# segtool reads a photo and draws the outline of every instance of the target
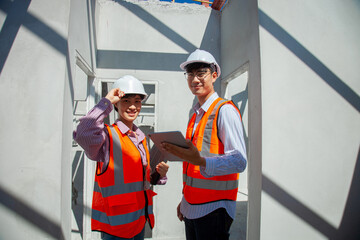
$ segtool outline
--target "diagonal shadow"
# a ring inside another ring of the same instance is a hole
[[[17,34],[21,26],[25,27],[59,52],[66,57],[66,62],[69,85],[70,93],[73,101],[73,91],[72,78],[70,70],[70,64],[68,52],[68,44],[66,39],[61,36],[55,31],[40,20],[26,12],[32,0],[26,0],[22,1],[18,0],[12,1],[0,1],[0,10],[4,11],[7,15],[0,33],[0,73],[1,73],[8,57]],[[23,218],[33,225],[51,236],[55,239],[65,239],[60,225],[42,214],[33,209],[20,199],[8,193],[0,186],[0,204]]]
[[[275,200],[306,222],[320,232],[325,236],[329,238],[332,237],[337,236],[337,229],[327,222],[321,217],[292,196],[285,191],[263,174],[262,177],[262,189]]]
[[[14,42],[19,29],[21,25],[22,25],[27,14],[27,10],[30,4],[31,0],[24,0],[22,1],[18,0],[12,1],[6,0],[8,1],[2,0],[0,3],[0,9],[7,13],[7,16],[0,33],[0,73],[1,73]]]
[[[5,63],[15,39],[20,26],[24,26],[25,27],[59,52],[66,57],[66,62],[69,85],[71,99],[73,102],[74,95],[74,91],[72,81],[70,61],[68,53],[68,44],[67,40],[39,19],[31,14],[27,13],[27,8],[29,7],[31,0],[26,0],[22,1],[18,0],[11,1],[7,0],[8,1],[0,1],[0,9],[7,13],[6,19],[2,29],[0,33],[0,75],[2,71]]]
[[[36,35],[51,46],[60,53],[64,55],[67,55],[68,50],[67,39],[66,39],[60,35],[50,27],[44,23],[36,17],[30,14],[27,14],[26,18],[23,24],[23,26],[30,30],[32,33]]]
[[[147,52],[124,51],[104,50],[97,50],[97,67],[107,69],[107,68],[114,69],[123,69],[146,70],[152,70],[175,71],[180,71],[179,64],[187,59],[188,54],[165,53]]]
[[[262,187],[263,191],[270,195],[271,197],[296,215],[320,232],[330,240],[356,240],[360,238],[360,207],[359,203],[360,193],[360,149],[359,147],[356,163],[350,188],[342,219],[339,228],[337,229],[327,222],[317,214],[304,205],[273,182],[265,175],[262,176],[262,181],[263,185]]]
[[[9,3],[9,1],[3,2],[2,0],[0,3],[0,9],[7,13],[7,17],[0,33],[0,46],[1,60],[6,59],[10,51],[12,45],[15,39],[17,33],[21,25],[25,27],[44,41],[50,45],[59,52],[64,55],[68,54],[67,53],[67,40],[39,19],[31,14],[27,13],[27,9],[29,5],[31,0],[22,1],[16,0],[12,3]]]
[[[231,100],[235,103],[237,103],[241,102],[241,106],[239,106],[239,109],[242,115],[243,115],[244,111],[245,111],[246,105],[248,101],[248,85],[247,83],[245,90],[236,94],[232,96],[231,95]]]
[[[149,13],[139,6],[135,4],[129,2],[116,0],[116,2],[124,7],[130,11],[135,15],[141,19],[150,26],[165,36],[170,40],[188,52],[193,52],[196,48],[196,46],[191,43],[184,38],[179,34]]]
[[[338,238],[330,238],[330,240],[344,240],[342,239],[351,240],[356,240],[360,239],[360,204],[359,206],[360,198],[360,148],[359,146],[358,154],[351,184],[342,220],[338,229],[339,235],[338,233]]]
[[[239,106],[238,107],[241,114],[241,119],[244,115],[244,113],[246,106],[246,105],[248,101],[248,85],[247,83],[245,90],[236,94],[232,96],[231,95],[231,100],[235,103],[236,107],[238,102],[239,104],[241,101],[241,105]],[[244,124],[242,124],[244,137],[245,138],[246,148],[246,149],[250,149],[248,147],[248,138],[247,131],[245,131]]]
[[[318,215],[309,209],[274,183],[263,174],[263,190],[285,207],[301,218],[320,232],[332,240],[341,240],[345,239],[350,240],[360,239],[360,210],[359,202],[360,196],[360,150],[359,150],[353,175],[353,177],[342,220],[338,229],[336,229]],[[304,47],[295,39],[282,28],[265,13],[259,9],[259,24],[291,51],[330,86],[358,111],[360,111],[360,97],[345,83]]]
[[[164,53],[136,51],[104,50],[98,49],[96,55],[97,60],[96,62],[98,68],[111,69],[128,69],[149,70],[180,71],[179,63],[184,62],[189,54]],[[117,3],[127,9],[150,26],[176,44],[188,52],[194,51],[197,47],[188,41],[179,34],[139,6],[134,3],[116,0]]]
[[[20,216],[36,227],[45,232],[51,236],[55,239],[65,239],[61,229],[60,225],[47,217],[36,211],[30,207],[25,203],[21,200],[7,192],[0,185],[0,204],[1,204],[12,211]]]
[[[359,95],[355,92],[345,83],[328,68],[310,52],[273,20],[265,13],[259,8],[259,24],[279,41],[292,52],[311,69],[339,94],[359,112],[360,112],[360,99]]]

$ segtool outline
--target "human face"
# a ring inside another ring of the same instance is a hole
[[[200,102],[201,103],[207,99],[214,91],[213,83],[216,81],[217,77],[217,73],[215,72],[211,73],[210,69],[208,68],[202,68],[194,70],[191,72],[187,72],[186,74],[189,88],[193,94],[197,96]]]
[[[136,95],[127,97],[126,94],[124,98],[123,96],[117,104],[116,102],[116,107],[118,108],[119,118],[121,121],[131,129],[132,129],[133,122],[137,117],[140,112],[142,105],[142,99],[140,95]]]

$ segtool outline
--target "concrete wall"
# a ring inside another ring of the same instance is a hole
[[[96,101],[99,80],[111,81],[125,74],[131,74],[146,82],[157,82],[157,131],[181,130],[184,134],[190,108],[194,99],[178,66],[197,47],[213,52],[222,67],[223,83],[245,69],[248,73],[248,128],[249,146],[248,184],[249,190],[248,239],[357,239],[359,235],[359,182],[360,82],[356,70],[360,61],[359,43],[360,31],[357,25],[360,19],[360,4],[356,1],[317,1],[293,2],[260,0],[258,13],[255,0],[229,1],[221,13],[196,5],[161,3],[154,1],[112,1],[108,0],[68,1],[51,1],[38,0],[16,1],[5,0],[0,2],[0,100],[3,105],[1,109],[0,152],[1,165],[0,172],[0,239],[78,239],[91,237],[87,215],[92,199],[78,191],[78,206],[73,203],[71,212],[71,180],[90,191],[88,173],[92,176],[93,166],[85,159],[78,156],[76,146],[71,150],[71,132],[79,116],[87,111]],[[159,194],[155,199],[155,211],[158,222],[152,234],[153,239],[184,239],[184,227],[176,218],[176,207],[181,197],[181,164],[171,163],[168,185],[154,188]],[[216,85],[217,92],[223,92],[225,86],[219,80]],[[258,42],[257,19],[259,19],[260,47]],[[260,73],[259,54],[261,58],[261,95],[260,90]],[[72,229],[79,233],[70,236]]]
[[[79,72],[82,72],[86,75],[91,77],[95,75],[95,69],[96,65],[95,60],[95,54],[96,44],[94,36],[95,26],[94,28],[95,16],[95,0],[87,0],[83,1],[71,1],[71,8],[69,30],[69,53],[72,75],[74,78],[74,101],[82,101],[86,100],[89,91],[88,86],[88,79],[82,80],[84,79],[78,76]]]
[[[1,154],[0,183],[0,239],[69,239],[71,230],[70,225],[70,159],[71,136],[72,83],[71,74],[69,70],[68,45],[68,32],[70,1],[56,0],[50,2],[45,0],[21,1],[4,1],[0,2],[0,22],[1,26],[0,43],[0,100],[2,105],[1,110],[0,150]]]
[[[221,20],[221,49],[222,75],[223,86],[226,90],[228,82],[235,81],[242,73],[247,72],[247,78],[239,81],[246,81],[242,85],[247,85],[243,91],[235,90],[237,93],[232,100],[239,99],[239,108],[242,113],[243,121],[245,128],[245,137],[248,141],[247,148],[248,158],[247,175],[244,173],[240,174],[240,181],[247,181],[248,193],[247,227],[242,221],[235,221],[232,228],[239,229],[231,234],[235,235],[241,233],[238,239],[245,239],[246,235],[248,240],[259,239],[260,219],[261,176],[261,103],[260,70],[259,37],[258,27],[257,1],[242,0],[238,1],[229,1],[222,11]],[[237,214],[240,216],[246,213],[246,209],[240,209]],[[247,179],[242,178],[247,176]]]
[[[187,83],[179,66],[181,62],[185,61],[189,53],[199,48],[213,52],[216,58],[220,61],[220,17],[219,13],[203,6],[154,1],[99,1],[97,29],[96,33],[97,39],[97,80],[113,80],[125,74],[131,74],[145,82],[149,81],[156,82],[158,87],[156,104],[157,114],[156,131],[180,130],[185,134],[186,127],[189,116],[189,111],[193,103],[194,97],[188,89]],[[170,169],[168,173],[169,182],[164,186],[156,186],[155,190],[158,194],[155,198],[154,208],[157,222],[152,233],[152,239],[185,239],[184,226],[176,217],[176,208],[181,199],[182,179],[182,163],[170,163]],[[220,91],[220,81],[216,86]]]
[[[70,128],[75,128],[80,117],[86,114],[91,96],[89,96],[92,90],[92,83],[94,80],[96,72],[95,53],[96,46],[95,35],[95,23],[96,13],[95,15],[96,4],[96,0],[87,0],[83,1],[71,1],[71,9],[69,19],[69,51],[70,67],[73,78],[73,96],[70,109],[71,113],[68,119],[72,120]],[[87,185],[86,181],[88,172],[84,170],[90,168],[94,169],[96,167],[88,161],[85,161],[84,154],[80,146],[73,142],[72,148],[70,153],[71,171],[70,179],[72,182],[72,187],[71,191],[72,195],[71,207],[72,211],[70,223],[71,223],[71,239],[90,239],[91,235],[89,213],[90,215],[92,191],[84,191]],[[73,138],[70,135],[70,140]]]
[[[360,90],[359,71],[360,53],[359,48],[360,30],[358,26],[360,19],[360,1],[277,1],[267,1],[259,0],[259,9],[262,90],[263,164],[263,187],[261,207],[261,239],[293,239],[359,239],[359,207],[360,195],[359,176]]]

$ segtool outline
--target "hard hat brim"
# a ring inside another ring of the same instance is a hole
[[[140,95],[144,96],[144,101],[148,96],[148,95],[143,93],[135,92],[125,92],[124,91],[125,95],[130,95],[131,94],[136,95]]]
[[[186,66],[192,63],[199,63],[214,64],[216,68],[218,76],[219,77],[221,73],[221,71],[218,65],[217,64],[217,63],[210,62],[206,61],[196,60],[192,60],[190,61],[186,61],[181,64],[180,63],[180,67],[182,70],[186,70]]]

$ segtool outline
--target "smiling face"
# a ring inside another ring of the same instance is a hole
[[[187,73],[186,74],[189,88],[193,94],[197,96],[199,101],[201,105],[215,92],[213,84],[216,81],[217,77],[217,73],[212,71],[210,70],[212,69],[205,67],[201,67],[203,68],[198,68],[193,70],[187,71]]]
[[[137,117],[140,112],[142,105],[142,97],[139,95],[125,95],[125,96],[121,98],[119,102],[115,103],[118,110],[119,115],[119,119],[127,126],[132,130],[133,122]]]

